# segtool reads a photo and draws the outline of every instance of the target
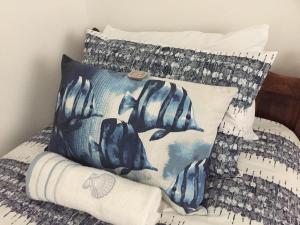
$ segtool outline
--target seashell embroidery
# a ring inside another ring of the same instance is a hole
[[[115,184],[115,178],[114,176],[107,173],[106,173],[99,175],[94,173],[89,176],[89,178],[84,182],[83,187],[85,189],[90,189],[92,197],[97,198],[102,198],[109,194],[110,192],[113,188]]]

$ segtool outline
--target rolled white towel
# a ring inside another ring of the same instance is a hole
[[[26,191],[28,196],[33,199],[50,202],[89,213],[98,219],[107,222],[117,225],[154,225],[159,219],[159,207],[161,200],[161,189],[134,182],[115,175],[103,170],[96,169],[82,166],[67,159],[57,154],[49,152],[44,152],[37,156],[32,162],[27,172],[26,181]]]

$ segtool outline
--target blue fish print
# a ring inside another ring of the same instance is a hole
[[[205,164],[206,160],[205,159],[201,161],[195,161],[186,167],[183,171],[179,173],[174,184],[169,188],[165,191],[171,200],[180,206],[184,209],[186,213],[191,213],[197,210],[201,204],[204,198],[205,180],[206,179]]]
[[[68,83],[66,87],[61,89],[58,95],[57,103],[56,108],[56,124],[60,127],[66,128],[70,127],[74,127],[80,125],[80,120],[88,118],[92,116],[102,116],[94,112],[94,106],[95,104],[94,99],[94,95],[91,82],[87,79],[83,78],[82,76],[78,76],[78,78]]]
[[[138,135],[131,125],[122,121],[120,121],[114,118],[104,119],[101,125],[101,129],[99,145],[90,136],[89,145],[90,155],[98,153],[100,158],[100,168],[114,169],[118,168],[122,168],[121,173],[123,175],[128,174],[132,170],[137,170],[148,169],[157,171],[157,169],[152,166],[147,159],[146,153],[143,145]]]
[[[157,140],[162,138],[171,132],[177,132],[189,130],[195,130],[203,132],[203,129],[198,126],[193,115],[192,103],[185,89],[171,82],[167,82],[159,80],[148,80],[145,84],[137,100],[132,97],[129,93],[126,93],[120,104],[119,111],[119,115],[130,109],[133,109],[129,118],[129,122],[137,132],[144,132],[156,128],[161,128],[153,134],[150,140]]]
[[[73,152],[69,144],[64,137],[62,130],[57,127],[58,126],[54,126],[53,129],[52,141],[54,146],[53,148],[57,151],[55,152],[68,158],[69,158],[73,159],[74,157]],[[47,148],[46,146],[45,151],[48,151],[48,147]]]

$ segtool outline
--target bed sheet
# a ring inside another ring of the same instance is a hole
[[[252,224],[270,225],[275,224],[300,224],[300,142],[294,133],[281,124],[263,119],[255,118],[254,130],[259,137],[258,141],[239,141],[238,146],[231,146],[241,152],[238,163],[240,173],[237,177],[224,179],[210,177],[207,181],[207,188],[204,204],[208,207],[210,216],[194,216],[184,217],[176,215],[171,211],[166,210],[161,216],[160,223],[171,225],[184,225],[203,224],[207,225]],[[95,224],[106,224],[85,213],[49,203],[34,201],[27,198],[25,191],[25,178],[28,165],[35,156],[44,150],[48,143],[51,135],[51,128],[47,128],[19,146],[0,159],[0,225],[47,224],[55,225],[74,224],[82,224],[86,225]]]

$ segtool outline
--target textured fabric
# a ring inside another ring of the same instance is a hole
[[[239,158],[245,158],[249,162],[253,162],[257,160],[266,161],[272,167],[281,166],[285,168],[289,168],[296,173],[300,173],[299,169],[300,167],[300,161],[299,140],[295,134],[291,132],[287,132],[283,133],[282,130],[287,130],[283,125],[263,119],[256,119],[254,126],[255,133],[259,137],[258,140],[252,141],[247,140],[226,134],[219,134],[216,139],[211,159],[211,167],[217,168],[225,165],[214,159],[217,158],[233,162]],[[232,169],[232,173],[241,173],[241,165],[237,170],[233,170],[236,167],[231,167]],[[222,177],[228,177],[228,174],[226,170]],[[243,165],[244,172],[247,168]],[[236,152],[238,152],[240,156],[238,156]],[[259,125],[263,123],[264,126]],[[266,132],[267,128],[269,132]]]
[[[122,73],[98,69],[92,66],[73,61],[64,55],[62,63],[62,79],[58,95],[54,123],[53,135],[47,150],[54,152],[87,166],[111,170],[130,179],[162,188],[181,214],[198,212],[206,215],[206,211],[201,205],[203,199],[207,169],[207,164],[219,125],[237,89],[232,87],[220,87],[175,80],[161,79],[150,76],[142,80],[133,80],[129,78],[127,73]]]
[[[211,85],[236,87],[240,90],[231,103],[221,124],[219,131],[226,134],[237,136],[246,136],[252,128],[242,127],[235,127],[240,122],[239,118],[243,117],[252,106],[252,111],[254,100],[267,74],[276,55],[274,52],[264,53],[231,53],[204,52],[185,49],[166,47],[119,40],[106,40],[100,33],[92,31],[88,31],[86,37],[84,63],[116,71],[129,72],[133,70],[146,71],[154,76],[205,84]],[[211,175],[219,175],[229,172],[229,177],[237,174],[229,171],[233,170],[231,167],[235,165],[234,171],[236,171],[236,160],[231,161],[222,161],[223,165],[218,168],[211,167]]]
[[[299,224],[300,206],[300,198],[290,190],[272,182],[267,181],[258,177],[254,177],[249,175],[242,175],[244,176],[228,179],[214,179],[208,182],[209,187],[207,193],[207,201],[206,203],[208,207],[212,207],[212,213],[216,213],[216,208],[224,208],[229,211],[247,217],[251,220],[262,222],[265,224],[274,224],[275,220],[279,222],[278,224]]]
[[[152,225],[156,224],[159,218],[159,208],[162,197],[160,188],[150,186],[137,183],[105,171],[79,165],[57,154],[48,152],[43,152],[36,157],[31,163],[26,175],[26,191],[28,196],[32,199],[49,202],[87,212],[99,219],[117,225]],[[140,213],[136,214],[137,210]]]
[[[182,225],[195,225],[199,224],[212,225],[230,225],[234,224],[243,225],[298,225],[300,212],[300,179],[298,175],[299,165],[293,169],[287,164],[276,156],[283,149],[279,143],[285,142],[289,143],[284,151],[288,155],[289,149],[295,154],[300,152],[300,143],[296,136],[285,127],[277,123],[261,119],[256,119],[254,129],[261,141],[244,142],[240,143],[251,148],[264,149],[265,143],[269,143],[268,139],[272,139],[271,143],[278,143],[268,150],[273,154],[265,154],[262,160],[253,165],[252,163],[259,158],[255,152],[239,158],[239,168],[244,174],[238,177],[225,179],[210,178],[207,184],[208,189],[205,196],[205,204],[210,208],[209,213],[216,216],[196,216],[190,217],[180,216],[171,211],[163,212],[160,220],[161,224]],[[50,224],[55,225],[106,224],[85,213],[48,203],[31,200],[26,196],[25,187],[25,174],[32,159],[43,150],[49,142],[51,128],[47,128],[5,156],[0,162],[0,225]],[[291,155],[290,160],[295,161],[294,165],[298,164],[299,157]],[[292,176],[294,171],[295,176],[291,180],[287,179]]]

